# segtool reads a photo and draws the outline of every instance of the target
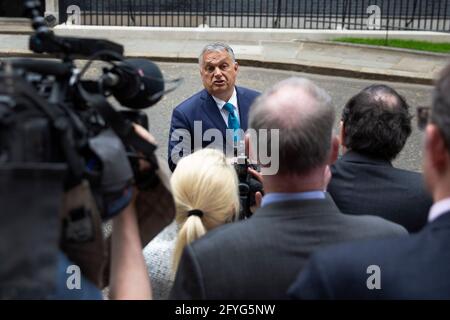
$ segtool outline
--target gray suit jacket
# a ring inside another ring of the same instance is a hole
[[[400,226],[377,217],[367,216],[350,216],[342,214],[331,199],[321,200],[310,200],[273,203],[259,209],[250,219],[224,226],[210,232],[184,250],[171,294],[170,299],[286,299],[288,288],[304,265],[312,252],[321,247],[349,240],[374,237],[386,237],[407,234],[406,230]]]

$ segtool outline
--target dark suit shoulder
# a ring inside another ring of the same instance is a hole
[[[331,166],[331,171],[333,175],[333,178],[343,178],[347,177],[347,173],[351,172],[355,173],[359,173],[361,178],[366,178],[369,174],[382,173],[383,178],[389,176],[394,178],[400,182],[417,182],[421,186],[423,182],[423,178],[421,173],[413,171],[398,168],[391,165],[382,164],[375,162],[357,162],[349,161],[342,157]],[[355,178],[359,178],[356,175]],[[333,183],[333,180],[330,182]]]
[[[422,186],[423,184],[423,176],[421,173],[404,169],[398,168],[393,166],[389,169],[392,171],[393,175],[397,176],[400,179],[404,179],[405,182],[414,183],[416,187],[417,186]],[[424,191],[424,188],[420,187],[419,190]]]
[[[187,114],[190,114],[192,110],[194,110],[204,99],[208,94],[206,90],[205,89],[196,93],[182,102],[177,106],[176,106],[174,110]]]
[[[426,226],[421,232],[409,236],[387,239],[367,240],[358,242],[341,244],[325,248],[314,253],[311,259],[295,282],[290,291],[291,296],[302,299],[322,299],[326,298],[337,299],[450,299],[450,281],[447,276],[450,271],[450,265],[449,224],[443,224],[441,218],[441,222],[435,222]],[[369,290],[367,284],[371,275],[376,272],[380,274],[381,290]]]
[[[354,215],[342,214],[341,217],[345,224],[357,232],[359,230],[363,236],[368,237],[385,237],[401,235],[407,235],[408,233],[406,229],[402,226],[398,224],[376,216],[368,215]]]
[[[345,155],[332,166],[332,178],[327,189],[342,212],[353,214],[366,214],[379,216],[402,225],[411,232],[417,232],[425,225],[428,211],[432,204],[432,198],[425,188],[422,175],[416,172],[395,168],[389,162],[366,157],[353,153],[349,157]]]
[[[318,251],[317,253],[312,256],[321,261],[325,261],[329,262],[336,259],[338,257],[342,257],[351,253],[353,257],[346,262],[350,264],[346,266],[349,266],[360,261],[372,260],[372,259],[380,261],[380,259],[387,260],[394,256],[397,256],[409,248],[416,247],[418,243],[419,236],[415,234],[407,236],[394,237],[379,239],[366,239],[355,242],[348,242],[328,247]]]
[[[261,94],[261,93],[255,90],[243,87],[237,86],[236,89],[238,94],[244,94],[248,96],[250,98],[255,98]]]
[[[323,248],[313,253],[309,261],[292,285],[289,290],[289,294],[292,298],[304,300],[314,299],[373,299],[380,298],[377,290],[369,290],[367,286],[367,280],[375,268],[379,267],[382,271],[382,288],[385,289],[386,283],[390,280],[392,285],[395,281],[395,274],[392,280],[385,262],[393,262],[399,258],[407,248],[412,248],[416,246],[417,240],[412,240],[408,237],[399,237],[387,239],[374,239],[343,243]]]
[[[226,224],[209,231],[203,236],[200,239],[193,242],[191,246],[194,251],[199,252],[210,252],[209,250],[215,251],[218,246],[222,248],[229,246],[233,246],[232,242],[236,241],[238,238],[240,239],[246,235],[248,231],[253,229],[254,221],[251,219],[247,219],[249,220],[235,222]]]

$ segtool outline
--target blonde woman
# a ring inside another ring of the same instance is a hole
[[[167,299],[171,288],[181,254],[185,246],[201,237],[208,231],[233,220],[238,215],[239,209],[238,183],[236,174],[232,165],[228,163],[223,153],[213,149],[202,149],[180,160],[171,178],[171,186],[176,205],[176,220],[145,247],[144,254],[151,280],[154,299]]]

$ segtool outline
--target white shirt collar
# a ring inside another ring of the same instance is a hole
[[[447,212],[450,211],[450,198],[446,198],[444,199],[439,201],[433,204],[430,210],[428,218],[428,222],[431,222],[435,220],[442,215]]]
[[[236,110],[238,106],[237,103],[237,97],[236,88],[234,88],[233,93],[231,97],[228,101],[224,101],[216,97],[212,96],[218,107],[221,112],[223,108],[223,107],[227,102],[231,103],[234,107]]]

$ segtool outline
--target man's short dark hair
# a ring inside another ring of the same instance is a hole
[[[372,157],[389,160],[393,160],[402,149],[411,133],[411,116],[409,112],[409,106],[404,98],[391,87],[384,85],[373,85],[364,89],[348,101],[343,110],[342,119],[344,126],[344,144],[348,149],[359,152]]]
[[[440,77],[436,84],[433,94],[433,100],[431,116],[431,122],[435,124],[440,130],[446,143],[448,149],[450,154],[450,64],[442,72]]]

